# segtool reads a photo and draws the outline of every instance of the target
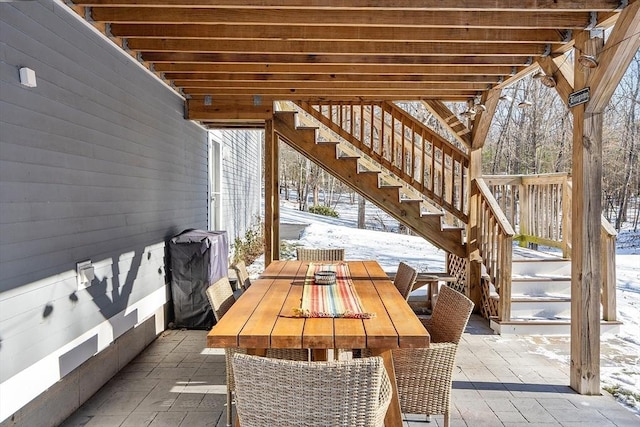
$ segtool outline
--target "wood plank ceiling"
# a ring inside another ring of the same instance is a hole
[[[422,0],[154,0],[71,0],[76,11],[188,99],[187,117],[208,125],[249,122],[270,116],[273,100],[416,100],[465,101],[476,99],[491,89],[503,87],[531,69],[542,58],[553,58],[572,50],[574,36],[581,31],[611,25],[622,8],[636,0],[473,0],[462,1]]]

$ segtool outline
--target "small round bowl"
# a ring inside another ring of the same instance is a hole
[[[319,271],[315,273],[315,283],[319,285],[331,285],[336,283],[336,273],[332,271]]]

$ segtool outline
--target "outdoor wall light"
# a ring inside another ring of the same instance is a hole
[[[592,69],[597,67],[598,63],[594,55],[581,54],[578,58],[578,63],[584,68]]]
[[[533,105],[531,101],[527,100],[522,100],[518,105],[519,108],[527,108],[532,106]]]
[[[35,71],[29,68],[25,67],[21,67],[19,70],[20,83],[26,87],[37,87]]]
[[[552,76],[544,75],[540,80],[540,81],[543,85],[547,87],[552,88],[556,86],[556,81],[554,77]]]
[[[511,96],[507,95],[503,95],[499,97],[500,102],[501,101],[506,101],[510,102],[514,100],[513,99]]]

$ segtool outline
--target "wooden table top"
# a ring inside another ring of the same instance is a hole
[[[292,317],[294,307],[300,307],[304,280],[309,262],[293,261],[274,261],[236,302],[207,335],[207,345],[214,348],[231,347],[262,349],[270,348],[353,349],[361,348],[384,349],[428,347],[430,338],[427,331],[376,261],[348,261],[353,283],[365,311],[375,313],[375,317],[368,319],[336,318],[302,318]]]

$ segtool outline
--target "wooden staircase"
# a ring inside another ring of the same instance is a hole
[[[569,335],[571,322],[571,260],[557,257],[532,258],[531,256],[541,256],[531,251],[526,258],[514,259],[512,263],[511,296],[511,319],[502,322],[497,316],[490,318],[490,325],[493,330],[500,334],[530,335],[534,334],[557,335]],[[612,321],[601,321],[601,334],[619,332],[620,322]],[[497,302],[499,296],[494,293],[489,297]]]
[[[289,145],[307,157],[352,188],[357,192],[422,237],[428,240],[438,247],[459,257],[467,257],[467,252],[463,237],[464,228],[444,225],[443,218],[445,213],[435,213],[423,211],[421,207],[423,199],[409,199],[401,197],[400,186],[382,184],[380,178],[381,170],[366,170],[361,167],[359,157],[342,155],[339,142],[316,141],[317,128],[296,126],[296,112],[286,111],[274,113],[274,130],[279,137]]]

